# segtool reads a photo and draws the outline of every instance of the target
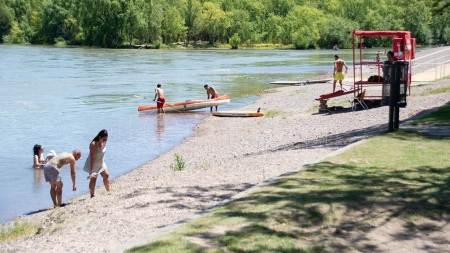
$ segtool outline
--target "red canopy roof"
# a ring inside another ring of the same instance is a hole
[[[402,50],[404,54],[404,59],[407,60],[411,60],[411,58],[415,58],[413,56],[412,50],[415,50],[412,48],[411,41],[411,32],[409,31],[353,31],[353,37],[355,36],[359,36],[360,38],[360,43],[362,43],[361,38],[362,37],[401,37],[402,39]]]
[[[409,31],[353,31],[354,35],[361,36],[371,37],[390,36],[406,37],[410,38],[411,36],[411,32]]]

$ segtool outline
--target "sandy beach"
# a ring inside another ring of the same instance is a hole
[[[319,101],[314,100],[321,94],[332,92],[332,83],[298,86],[285,86],[260,92],[260,99],[241,110],[261,110],[267,116],[254,118],[224,118],[211,116],[206,118],[197,126],[193,135],[187,138],[177,147],[132,171],[113,180],[110,192],[106,192],[102,186],[97,189],[96,197],[91,199],[87,194],[72,200],[66,207],[52,209],[21,218],[41,225],[40,233],[13,241],[0,243],[1,252],[112,252],[131,241],[157,231],[163,227],[172,224],[206,210],[239,193],[266,180],[315,162],[336,150],[380,132],[387,130],[388,110],[387,106],[352,112],[350,106],[351,95],[330,99],[328,106],[339,105],[345,108],[330,114],[318,114]],[[408,107],[400,109],[400,119],[405,121],[449,102],[450,92],[424,96],[414,95],[433,88],[450,86],[450,80],[446,79],[413,88],[408,100]],[[174,172],[171,168],[176,153],[186,161],[186,170]],[[85,173],[79,169],[76,180],[85,180]],[[11,226],[14,222],[8,222],[3,227]],[[63,190],[69,191],[70,186],[66,185]],[[346,78],[350,82],[350,74]]]

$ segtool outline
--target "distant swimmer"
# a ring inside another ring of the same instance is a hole
[[[206,89],[207,99],[214,99],[219,97],[219,95],[217,91],[212,87],[211,87],[208,85],[204,85],[204,87],[205,91]],[[212,112],[213,108],[214,107],[210,107],[210,111]],[[215,106],[216,110],[217,112],[217,106]]]
[[[157,107],[158,113],[165,113],[164,108],[163,109],[165,101],[164,92],[162,88],[161,89],[161,84],[158,84],[156,89],[155,90],[155,98],[153,100],[154,102],[157,98]]]
[[[342,73],[343,67],[345,67],[345,74],[346,74],[348,70],[348,66],[346,64],[344,60],[339,59],[339,57],[338,55],[334,55],[335,60],[334,63],[334,69],[333,73],[334,77],[333,88],[333,92],[335,92],[337,80],[338,82],[339,80],[340,86],[341,91],[343,88],[342,80],[344,80],[344,73]]]
[[[81,156],[81,151],[77,149],[70,152],[72,153],[66,152],[61,153],[54,157],[48,162],[44,166],[44,175],[46,182],[49,182],[51,187],[50,192],[51,198],[55,207],[62,205],[62,192],[63,184],[61,175],[60,170],[65,164],[70,164],[71,173],[71,177],[73,184],[73,191],[77,190],[76,185],[76,175],[75,166],[76,162]]]

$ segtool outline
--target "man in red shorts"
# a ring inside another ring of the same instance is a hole
[[[207,95],[207,99],[211,99],[218,98],[219,96],[218,92],[212,87],[208,86],[209,85],[204,85],[204,87],[206,91]],[[212,112],[213,108],[214,107],[210,107],[210,111]],[[217,106],[215,106],[216,110],[217,112]]]
[[[158,113],[165,113],[164,108],[163,109],[165,101],[164,92],[161,87],[161,84],[158,84],[156,89],[155,90],[155,98],[153,100],[154,102],[157,98],[157,105]]]

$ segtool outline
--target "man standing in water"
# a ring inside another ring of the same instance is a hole
[[[219,96],[218,92],[212,87],[208,86],[209,85],[204,85],[204,87],[206,91],[207,95],[207,99],[211,99],[218,98]],[[210,107],[210,111],[212,112],[213,108],[214,107]],[[215,106],[216,110],[217,112],[217,106]]]
[[[342,80],[344,80],[344,73],[342,73],[343,68],[345,65],[345,74],[347,73],[348,67],[345,62],[344,60],[339,59],[339,57],[338,55],[334,55],[335,60],[334,65],[334,69],[333,73],[334,77],[333,88],[333,92],[335,92],[336,86],[337,81],[339,81],[341,90],[343,89],[342,85]]]
[[[65,152],[61,153],[54,157],[43,166],[45,180],[50,183],[51,188],[50,193],[53,203],[55,207],[62,205],[62,190],[63,184],[61,176],[60,170],[65,164],[70,164],[71,173],[71,177],[73,184],[73,191],[77,190],[76,183],[76,178],[75,163],[81,156],[81,151],[77,149],[72,151],[72,153]]]
[[[158,84],[156,89],[155,90],[155,98],[152,100],[155,101],[158,97],[157,104],[158,113],[165,113],[164,108],[163,109],[165,101],[164,92],[161,87],[161,84]]]

